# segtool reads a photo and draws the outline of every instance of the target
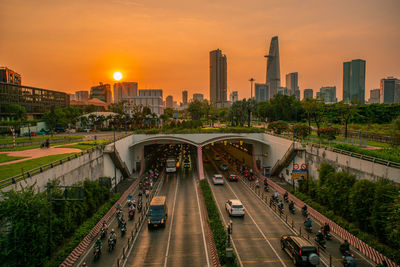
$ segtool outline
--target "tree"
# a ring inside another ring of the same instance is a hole
[[[337,103],[336,106],[338,113],[342,119],[342,120],[345,124],[345,139],[347,139],[348,133],[348,124],[352,117],[356,114],[357,114],[357,109],[358,111],[357,105],[344,103],[344,101],[340,101],[342,102]]]
[[[391,136],[392,140],[391,144],[393,147],[394,148],[398,148],[396,147],[400,146],[400,115],[397,119],[394,120],[391,126]]]
[[[274,110],[272,105],[270,102],[262,101],[258,103],[257,112],[257,116],[264,121],[267,119],[269,123],[275,119],[274,114]]]
[[[300,139],[304,139],[309,135],[310,131],[310,127],[306,125],[299,123],[293,124],[294,132],[295,137]]]
[[[289,124],[287,122],[283,121],[273,121],[275,122],[270,122],[268,125],[268,129],[273,130],[273,132],[277,134],[282,134],[280,133],[289,131]]]
[[[354,221],[358,224],[360,228],[366,231],[372,231],[369,221],[372,211],[372,204],[374,200],[375,192],[375,183],[370,181],[361,179],[362,180],[357,180],[354,184],[350,193],[349,201],[350,207],[351,216]]]
[[[43,117],[43,121],[44,120],[51,131],[51,135],[52,137],[56,126],[65,126],[67,123],[66,115],[61,108],[57,108],[51,107],[51,110],[48,112],[44,113]]]
[[[255,99],[249,99],[246,101],[247,100],[243,100],[243,102],[247,112],[247,117],[248,127],[252,126],[251,125],[251,114],[255,111],[257,110],[257,103]]]
[[[189,105],[188,110],[190,114],[191,119],[194,120],[200,120],[200,119],[204,114],[204,109],[203,104],[202,102],[198,100],[195,100],[189,103]]]
[[[325,104],[321,101],[316,99],[310,98],[308,98],[302,101],[302,107],[305,111],[310,129],[310,135],[311,133],[311,122],[313,119],[317,126],[317,131],[319,137],[319,130],[321,125],[324,120],[325,110]]]
[[[233,103],[229,110],[229,117],[231,121],[232,126],[239,126],[237,125],[243,126],[243,125],[246,120],[247,110],[245,106],[244,101],[237,101]]]

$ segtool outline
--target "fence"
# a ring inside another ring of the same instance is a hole
[[[109,144],[114,142],[115,141],[110,141],[102,145],[98,145],[86,150],[53,162],[47,164],[27,171],[12,177],[7,178],[0,181],[0,189],[16,183],[25,179],[33,176],[36,174],[41,173],[47,170],[63,164],[64,163],[81,156],[94,151],[98,149],[104,149],[105,146]],[[128,133],[127,135],[123,135],[118,138],[116,138],[116,142],[117,141],[129,135]]]

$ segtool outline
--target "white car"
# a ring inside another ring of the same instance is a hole
[[[230,216],[244,216],[245,214],[245,209],[243,205],[240,200],[236,199],[230,199],[225,203],[225,207],[228,212]]]
[[[222,185],[224,184],[224,180],[222,175],[218,174],[215,174],[213,177],[213,181],[214,185],[218,184],[222,184]]]

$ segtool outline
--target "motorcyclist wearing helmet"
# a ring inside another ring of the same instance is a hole
[[[292,199],[289,204],[289,209],[292,210],[294,209],[294,203]]]
[[[304,207],[303,205],[302,210],[303,212],[307,212],[308,210],[308,208],[306,204],[304,204]]]
[[[349,251],[350,251],[350,245],[348,241],[347,240],[343,240],[345,241],[340,245],[340,250],[342,254],[344,254]]]
[[[283,210],[283,204],[282,200],[279,200],[278,207],[280,210]]]
[[[112,229],[110,235],[110,236],[116,243],[117,237],[117,236],[114,230],[115,229]]]
[[[288,192],[286,191],[285,190],[284,197],[285,200],[288,199]]]
[[[304,223],[304,225],[308,228],[312,227],[312,222],[310,218],[308,217],[307,217]]]
[[[95,248],[99,248],[101,250],[102,245],[102,241],[101,241],[100,237],[98,237],[94,245]]]
[[[330,233],[330,227],[328,223],[326,221],[323,227],[324,234],[327,235]]]
[[[320,231],[322,230],[319,230],[316,236],[318,241],[320,242],[321,241],[324,239],[324,236],[322,232]]]

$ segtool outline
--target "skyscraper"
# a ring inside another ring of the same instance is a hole
[[[365,81],[366,65],[366,61],[361,59],[358,59],[343,63],[343,100],[348,103],[353,102],[357,102],[363,104],[365,103]]]
[[[269,99],[268,95],[269,95],[268,85],[267,84],[255,83],[255,97],[256,101],[268,101]]]
[[[182,93],[182,101],[184,106],[187,105],[188,101],[188,91],[186,90],[185,89]]]
[[[323,99],[325,103],[329,104],[338,102],[337,101],[336,94],[336,86],[330,86],[326,87],[322,87],[320,88],[320,92],[317,92],[317,99]]]
[[[221,50],[217,49],[210,52],[210,100],[212,104],[216,105],[225,103],[227,100],[227,62],[226,55],[223,55]]]
[[[286,87],[288,88],[290,96],[291,95],[295,95],[296,99],[300,100],[300,93],[298,83],[298,72],[294,72],[286,75]]]
[[[392,77],[387,77],[389,78],[381,79],[380,86],[380,91],[381,103],[400,103],[400,80],[396,78]]]
[[[104,84],[100,82],[100,84],[96,86],[91,87],[90,93],[90,97],[91,99],[96,98],[104,102],[108,105],[111,104],[112,100],[111,88],[110,84]]]
[[[166,107],[168,108],[172,108],[174,107],[173,102],[174,102],[173,100],[173,96],[170,95],[166,97]]]
[[[374,89],[370,91],[370,98],[368,102],[368,104],[376,104],[380,103],[380,89],[378,88],[379,89]]]
[[[195,93],[194,95],[193,93],[193,101],[197,100],[202,102],[204,99],[204,95],[199,93]]]
[[[137,96],[138,85],[137,82],[120,82],[114,84],[114,103],[117,103],[123,100],[124,99],[128,99],[126,98]]]
[[[304,92],[303,99],[312,98],[313,98],[313,89],[304,89]]]
[[[280,68],[279,49],[278,36],[276,36],[271,39],[269,54],[264,56],[268,58],[267,62],[266,83],[268,85],[269,89],[269,99],[273,98],[276,93],[277,93],[278,89],[281,85],[280,84]]]

